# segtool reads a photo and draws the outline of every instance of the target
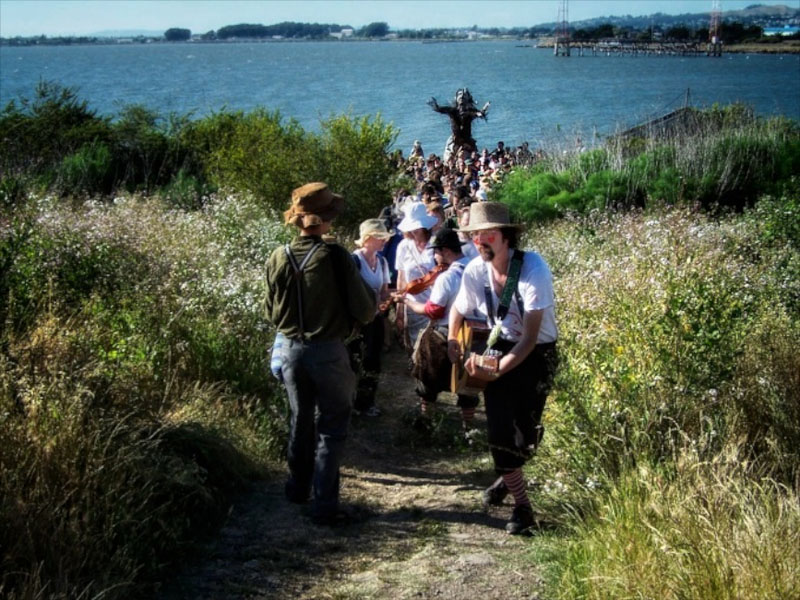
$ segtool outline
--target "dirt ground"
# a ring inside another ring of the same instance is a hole
[[[308,507],[288,503],[283,496],[284,473],[279,473],[269,481],[258,483],[232,507],[227,524],[194,564],[186,568],[162,588],[161,600],[231,600],[281,598],[305,599],[434,598],[458,600],[539,599],[542,588],[541,575],[523,558],[528,539],[509,536],[503,529],[512,509],[510,502],[486,512],[481,506],[480,493],[494,478],[485,441],[485,425],[482,403],[476,415],[477,437],[471,446],[463,441],[458,410],[449,394],[440,396],[434,430],[420,430],[412,425],[417,403],[404,354],[397,347],[385,355],[377,402],[384,414],[376,418],[354,416],[342,473],[341,504],[355,516],[352,523],[334,528],[314,526],[308,516]]]

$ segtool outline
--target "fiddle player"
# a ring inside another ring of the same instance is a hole
[[[465,368],[471,376],[487,382],[483,393],[487,420],[488,440],[498,480],[483,493],[484,504],[499,505],[510,491],[516,504],[505,530],[511,534],[522,534],[534,524],[533,513],[522,473],[522,467],[538,446],[543,432],[540,421],[557,365],[555,304],[551,271],[539,253],[516,250],[520,226],[511,223],[507,206],[499,202],[472,203],[469,224],[462,228],[470,233],[482,260],[472,260],[466,268],[458,294],[449,315],[448,355],[453,362],[463,359],[456,336],[465,317],[477,310],[492,329],[488,345],[503,354],[495,371],[481,368],[474,354],[466,359]]]
[[[428,300],[423,303],[407,297],[399,298],[408,309],[429,319],[429,323],[418,339],[413,356],[414,362],[412,373],[416,380],[416,392],[420,399],[420,411],[423,417],[429,416],[439,393],[450,388],[451,363],[447,354],[448,315],[459,289],[464,269],[469,260],[463,253],[462,246],[457,233],[451,229],[441,229],[435,235],[430,243],[437,265],[444,266],[448,269],[436,277]],[[471,429],[478,397],[473,395],[458,394],[458,405],[461,409],[462,423],[465,432]]]
[[[338,244],[324,242],[322,237],[329,232],[332,221],[344,208],[344,199],[330,191],[325,183],[308,183],[293,191],[290,208],[284,213],[286,223],[297,226],[300,233],[291,243],[276,248],[266,264],[265,316],[284,337],[280,369],[289,399],[291,419],[287,454],[289,474],[284,493],[290,502],[301,504],[307,502],[313,490],[312,520],[315,524],[332,525],[346,522],[347,515],[339,509],[340,462],[348,429],[356,382],[344,341],[351,331],[353,322],[365,324],[373,319],[376,309],[375,293],[364,283],[350,254]]]
[[[404,217],[396,227],[407,236],[398,244],[396,256],[396,269],[398,273],[397,290],[403,290],[410,281],[424,277],[435,265],[433,249],[428,246],[432,235],[431,229],[437,222],[436,218],[427,214],[425,206],[422,202],[411,202],[404,206]],[[404,309],[402,304],[398,308],[398,322],[402,328],[406,350],[411,354],[419,334],[428,322],[427,317]],[[425,303],[430,295],[430,287],[418,293],[411,295],[412,300]]]

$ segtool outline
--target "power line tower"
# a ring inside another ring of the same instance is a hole
[[[708,50],[707,53],[708,56],[720,57],[722,54],[722,43],[720,35],[721,13],[721,0],[712,0],[712,6],[709,30]]]
[[[554,47],[554,56],[570,56],[570,40],[569,31],[568,8],[568,0],[560,0],[559,4]]]

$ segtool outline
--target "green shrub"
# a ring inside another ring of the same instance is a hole
[[[783,118],[758,120],[746,106],[735,105],[728,107],[718,107],[696,114],[694,129],[663,139],[611,139],[607,148],[569,154],[554,153],[555,159],[542,162],[531,168],[519,167],[494,190],[495,198],[510,205],[519,218],[527,222],[550,219],[569,210],[581,212],[604,207],[627,208],[697,203],[709,210],[733,208],[739,210],[752,205],[761,195],[791,193],[793,188],[792,178],[800,169],[800,131],[795,123]]]
[[[24,202],[26,195],[26,187],[22,180],[19,176],[10,175],[8,176],[0,176],[0,209],[6,211],[19,206]]]
[[[64,194],[77,195],[83,194],[90,196],[110,193],[113,187],[112,160],[111,153],[105,143],[91,146],[84,146],[75,153],[63,158],[56,171],[54,187],[61,190]]]
[[[186,169],[180,169],[169,183],[161,190],[160,195],[168,205],[181,209],[188,210],[193,210],[202,208],[204,201],[204,197],[208,196],[209,191],[199,178],[188,173]]]
[[[65,158],[87,145],[111,143],[110,120],[96,116],[96,112],[89,109],[87,101],[79,100],[75,89],[63,87],[51,82],[40,82],[35,89],[33,100],[21,98],[19,105],[12,100],[0,114],[0,170],[7,174],[38,174],[53,168]]]
[[[571,189],[568,175],[552,173],[536,173],[529,177],[524,171],[515,171],[507,176],[499,190],[496,199],[507,204],[515,219],[523,223],[544,221],[554,218],[562,214],[564,205],[568,200]]]
[[[346,200],[345,211],[336,221],[340,227],[355,229],[361,221],[370,216],[377,217],[381,209],[391,202],[390,181],[396,170],[389,160],[389,151],[397,136],[397,132],[391,124],[386,124],[379,115],[375,119],[344,115],[331,117],[321,123],[322,132],[319,140],[321,156],[319,162],[322,169],[318,177],[327,182],[333,190],[344,195]]]
[[[278,111],[270,112],[263,109],[258,109],[249,114],[235,113],[231,119],[215,118],[215,124],[229,127],[228,134],[217,141],[217,146],[211,153],[210,162],[211,180],[216,186],[250,193],[256,197],[265,209],[284,210],[288,205],[292,189],[308,181],[314,180],[318,169],[314,159],[316,155],[312,141],[296,121],[291,119],[285,122]]]
[[[130,105],[123,108],[119,117],[113,125],[115,168],[115,187],[121,187],[131,191],[140,190],[151,192],[171,181],[184,167],[187,151],[182,145],[180,133],[181,129],[187,125],[187,120],[174,117],[164,119],[154,111],[138,105]]]

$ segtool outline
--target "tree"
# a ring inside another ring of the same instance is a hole
[[[678,41],[688,40],[692,38],[692,31],[686,26],[682,24],[668,28],[665,33],[665,37],[670,40],[680,40]]]
[[[360,36],[369,38],[384,37],[389,33],[389,25],[385,22],[373,22],[362,28],[359,33]]]
[[[187,29],[179,28],[169,28],[164,34],[165,39],[168,41],[185,41],[191,39],[191,30]]]

